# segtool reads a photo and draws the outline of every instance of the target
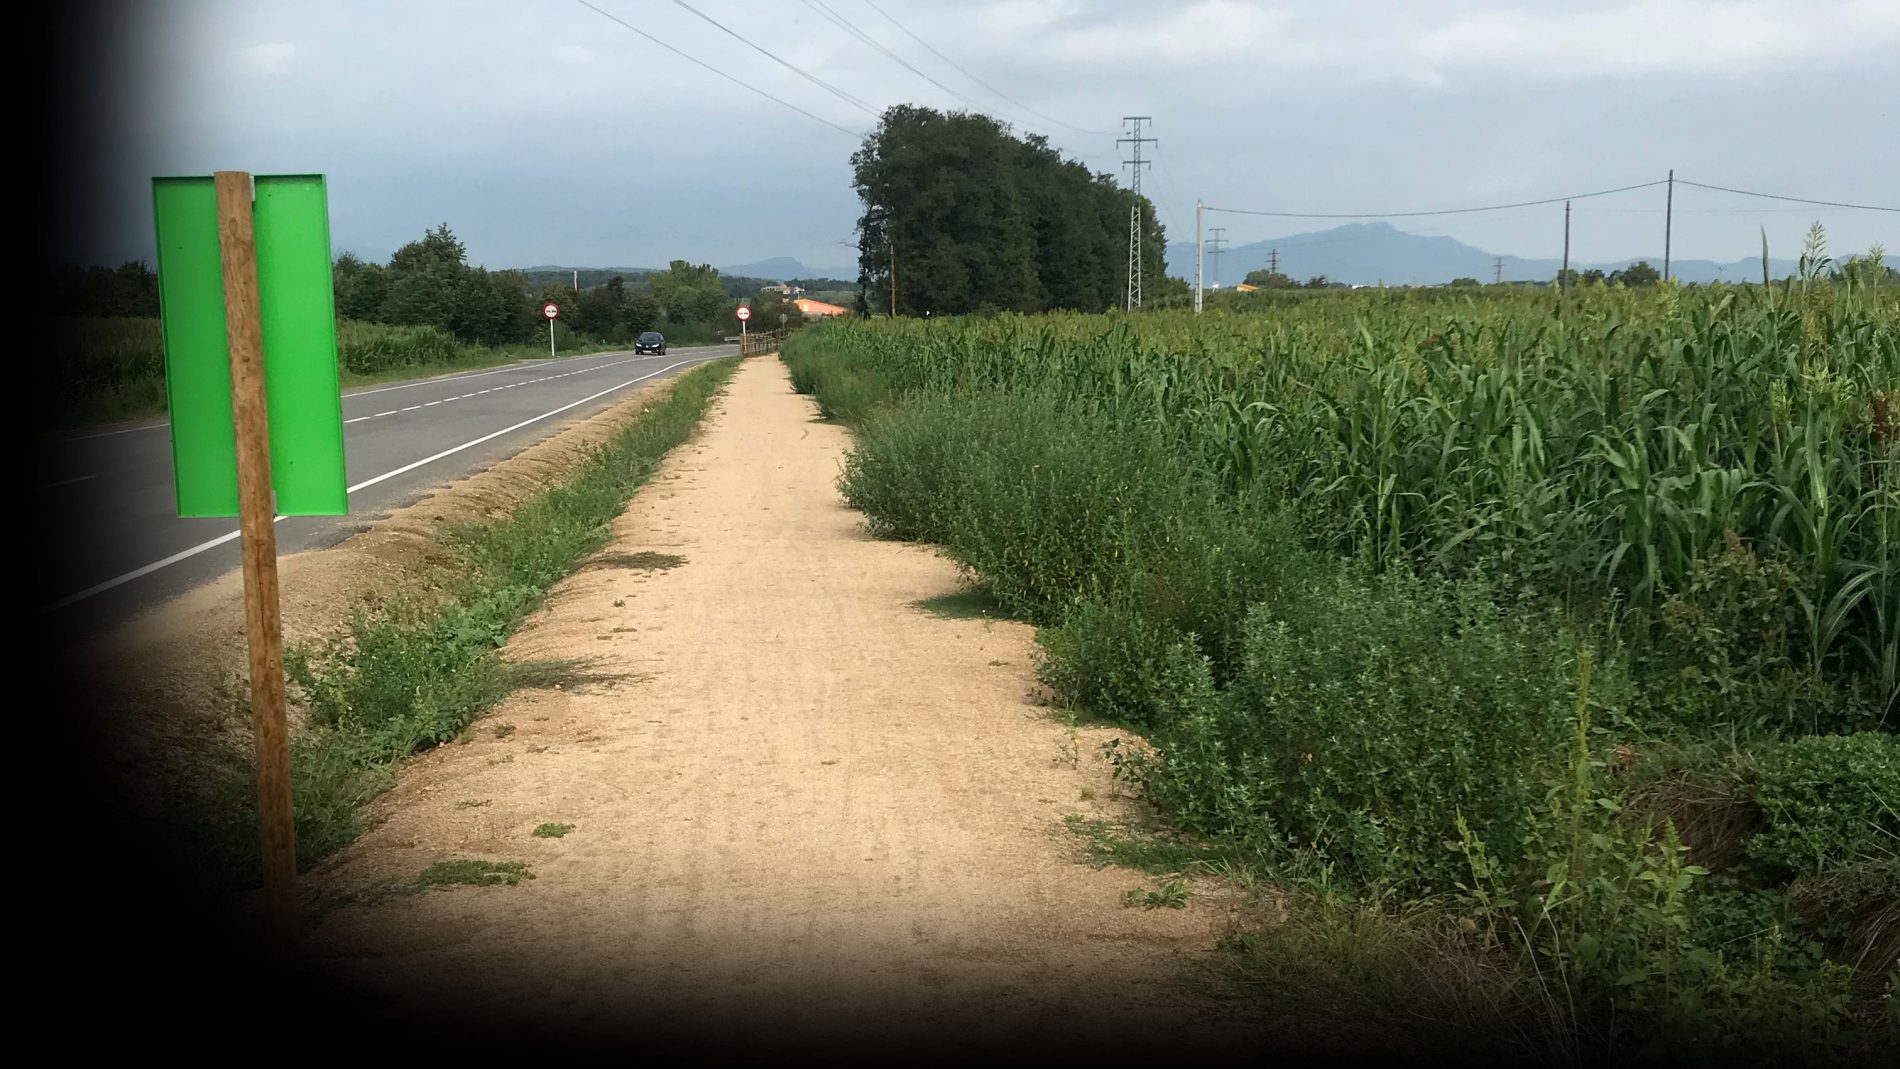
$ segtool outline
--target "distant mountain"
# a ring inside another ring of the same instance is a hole
[[[1220,285],[1229,289],[1249,272],[1267,266],[1274,249],[1278,251],[1279,271],[1300,282],[1316,276],[1350,284],[1433,285],[1464,277],[1493,282],[1500,256],[1449,237],[1410,234],[1384,222],[1354,224],[1231,247],[1220,255]],[[1757,256],[1724,263],[1708,260],[1672,260],[1671,276],[1684,282],[1743,281],[1761,279],[1761,261]],[[1529,258],[1501,256],[1503,281],[1551,281],[1562,266],[1561,258]],[[1196,250],[1192,242],[1169,243],[1166,253],[1170,274],[1193,283]],[[1641,259],[1660,270],[1663,257],[1656,255],[1609,262],[1571,262],[1574,270],[1618,271]],[[1770,259],[1770,275],[1781,278],[1795,271],[1795,261]],[[1207,282],[1212,286],[1214,263],[1209,258]]]
[[[796,279],[830,278],[837,279],[856,279],[857,269],[839,267],[817,268],[808,267],[794,258],[780,256],[756,262],[718,268],[722,275],[757,278],[780,282]]]

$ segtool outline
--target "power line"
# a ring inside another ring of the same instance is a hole
[[[770,51],[754,43],[682,0],[672,0],[676,4],[704,21],[796,74],[870,114],[874,117],[879,114],[878,109],[849,93],[788,62]]]
[[[872,0],[865,0],[866,4],[897,28],[933,54],[974,82],[1000,98],[1014,105],[1027,113],[1059,126],[1081,133],[1099,136],[1109,136],[1112,132],[1081,128],[1042,113],[1017,100],[974,75],[887,13]]]
[[[1699,188],[1761,198],[1832,207],[1893,212],[1900,212],[1900,207],[1857,204],[1803,198],[1756,192],[1709,184],[1695,182],[1684,179],[1677,179],[1679,183]]]
[[[580,4],[674,54],[714,74],[798,113],[854,138],[862,139],[865,135],[834,123],[706,63],[655,37],[585,0],[575,0]]]
[[[838,13],[822,0],[803,0],[805,5],[854,37],[974,109],[982,110],[980,105],[940,82],[913,65]]]
[[[1236,214],[1288,218],[1373,219],[1430,216],[1477,213],[1551,204],[1602,196],[1665,185],[1670,182],[1668,178],[1611,189],[1520,202],[1464,208],[1423,211],[1332,213],[1286,212],[1225,208],[1208,205],[1204,210]],[[1769,194],[1689,181],[1685,179],[1674,179],[1678,183],[1704,189],[1805,204],[1848,209],[1900,212],[1900,207],[1859,204]],[[1627,209],[1631,211],[1655,212],[1653,209]],[[1718,209],[1704,209],[1709,212],[1725,211]]]
[[[1424,211],[1342,213],[1316,213],[1282,212],[1209,207],[1205,210],[1248,215],[1295,218],[1389,218],[1463,214],[1558,203],[1568,200],[1595,197],[1664,185],[1666,179],[1600,191],[1505,204],[1466,208]]]

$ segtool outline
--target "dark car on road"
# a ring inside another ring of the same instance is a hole
[[[651,353],[658,355],[665,355],[667,351],[667,344],[665,338],[659,332],[645,332],[637,337],[634,349],[636,354]]]

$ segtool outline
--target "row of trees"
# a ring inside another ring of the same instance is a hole
[[[605,342],[626,342],[646,330],[659,329],[682,340],[704,340],[735,330],[733,284],[709,266],[674,260],[665,271],[639,273],[631,280],[617,274],[577,292],[569,282],[541,278],[532,282],[517,270],[491,271],[468,263],[464,244],[443,224],[399,248],[385,265],[344,252],[332,265],[335,306],[339,318],[394,324],[435,326],[470,344],[497,345],[539,340],[546,329],[540,307],[551,299],[561,307],[561,324],[577,333]],[[146,263],[132,261],[117,268],[68,266],[54,272],[52,301],[57,314],[86,317],[157,317],[160,313],[157,275]],[[748,299],[758,325],[774,327],[802,322],[796,307],[774,292],[762,290]]]
[[[1312,277],[1302,284],[1283,273],[1262,268],[1248,273],[1242,283],[1264,289],[1286,289],[1303,288],[1310,289],[1339,288],[1347,284],[1331,281],[1322,275]]]
[[[1041,136],[1019,138],[989,116],[904,105],[889,108],[851,161],[863,212],[859,221],[861,312],[890,309],[893,268],[896,273],[896,311],[901,315],[1064,309],[1101,311],[1124,303],[1131,215],[1138,207],[1144,248],[1144,292],[1151,297],[1181,286],[1166,279],[1163,255],[1165,236],[1150,202],[1118,187],[1112,178],[1062,158]]]
[[[703,340],[737,327],[731,314],[735,304],[716,269],[675,259],[666,270],[637,275],[632,282],[619,274],[577,292],[569,283],[546,280],[535,286],[519,271],[492,271],[467,264],[465,248],[444,223],[397,250],[386,265],[373,264],[347,253],[337,259],[333,272],[338,316],[384,323],[434,325],[467,342],[493,345],[535,340],[546,329],[541,307],[550,300],[560,306],[562,324],[573,331],[606,342],[625,343],[646,330],[659,329],[682,340]],[[765,306],[778,312],[775,294],[771,300],[754,300],[755,315]]]
[[[116,268],[68,265],[55,270],[52,282],[52,306],[55,314],[85,317],[136,317],[155,318],[161,313],[156,273],[146,263],[133,261]]]

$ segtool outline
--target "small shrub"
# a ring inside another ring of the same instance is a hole
[[[1257,606],[1247,619],[1242,667],[1216,712],[1185,718],[1180,731],[1163,735],[1164,756],[1146,785],[1159,801],[1197,831],[1248,838],[1271,825],[1291,844],[1310,845],[1365,876],[1390,875],[1410,886],[1446,886],[1461,868],[1452,849],[1459,814],[1506,863],[1522,855],[1524,814],[1540,797],[1570,733],[1575,643],[1557,619],[1527,610],[1502,611],[1480,593],[1394,576],[1343,574],[1302,582],[1276,603]]]
[[[1753,795],[1768,821],[1768,828],[1748,841],[1749,856],[1791,872],[1807,872],[1869,858],[1891,857],[1900,852],[1900,738],[1881,733],[1867,732],[1844,736],[1813,736],[1800,738],[1765,753],[1760,761]]]
[[[1061,624],[1037,632],[1043,653],[1038,662],[1038,678],[1067,701],[1095,716],[1139,726],[1155,726],[1201,709],[1212,700],[1213,684],[1206,665],[1186,637],[1124,603],[1082,599],[1065,614]]]

